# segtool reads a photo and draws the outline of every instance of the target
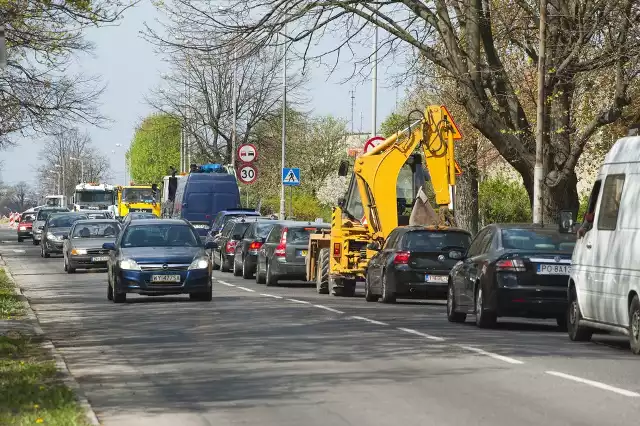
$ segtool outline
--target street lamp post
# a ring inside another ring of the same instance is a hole
[[[128,169],[128,165],[126,155],[126,151],[125,149],[124,162],[124,181],[123,185],[127,186]],[[126,149],[124,145],[119,143],[118,142],[115,146],[119,148],[124,148]],[[115,150],[113,150],[112,153],[115,153]]]
[[[287,84],[287,56],[286,33],[286,25],[284,28],[284,35],[285,41],[283,45],[283,95],[282,118],[282,132],[281,155],[281,169],[284,170],[285,166],[285,157],[286,153],[285,149],[286,141],[286,106]],[[281,183],[280,206],[279,216],[281,221],[285,219],[285,188],[284,181],[283,178]]]

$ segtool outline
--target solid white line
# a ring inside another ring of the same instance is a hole
[[[304,304],[310,304],[310,302],[301,300],[288,298],[287,300],[286,298],[286,300],[297,303]]]
[[[439,337],[435,336],[419,332],[419,331],[411,329],[399,327],[397,329],[405,332],[426,338],[430,340],[439,341],[443,341],[446,339]]]
[[[233,284],[231,284],[227,282],[220,280],[218,280],[218,282],[226,286],[233,287],[237,287]]]
[[[497,360],[500,360],[512,364],[524,364],[524,362],[519,360],[501,355],[486,351],[482,349],[475,347],[464,345],[456,345],[463,349],[487,356]]]
[[[559,372],[553,371],[546,371],[546,373],[555,376],[563,378],[577,382],[589,385],[597,388],[610,391],[624,396],[633,397],[640,397],[640,394],[635,392],[630,391],[612,386],[603,383],[582,378]]]
[[[349,318],[365,321],[374,324],[387,326],[390,324],[382,322],[374,320],[359,316],[352,316]]]
[[[269,297],[277,299],[283,299],[283,297],[281,296],[273,295],[269,294],[265,294],[261,293],[260,295],[262,296]]]
[[[344,312],[333,308],[322,305],[313,305],[314,307],[326,310],[332,312],[340,314],[344,314]]]
[[[248,292],[255,292],[255,290],[248,288],[240,286],[237,286],[238,289],[241,289]]]

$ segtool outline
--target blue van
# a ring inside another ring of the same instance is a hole
[[[213,221],[219,212],[225,210],[240,208],[240,197],[238,185],[235,176],[224,172],[218,172],[208,173],[201,167],[202,172],[193,172],[181,179],[177,179],[173,204],[173,210],[170,216],[174,218],[186,219],[195,227],[200,235],[205,236],[210,228]]]

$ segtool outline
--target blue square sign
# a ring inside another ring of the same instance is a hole
[[[286,186],[300,186],[300,168],[282,168],[282,183]]]

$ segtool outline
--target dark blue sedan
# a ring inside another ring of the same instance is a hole
[[[212,301],[212,265],[204,249],[214,249],[215,243],[204,245],[193,227],[186,220],[156,219],[142,219],[129,222],[121,232],[115,243],[105,243],[102,248],[110,250],[108,265],[108,299],[118,303],[125,303],[127,292],[153,296],[160,295],[190,294],[191,300]]]

